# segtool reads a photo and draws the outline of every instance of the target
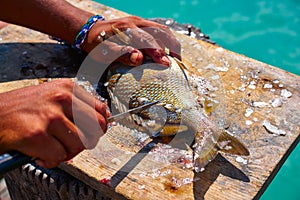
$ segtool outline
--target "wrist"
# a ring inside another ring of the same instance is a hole
[[[97,35],[94,30],[97,30],[92,28],[97,25],[95,24],[102,21],[106,19],[101,15],[93,15],[87,20],[85,24],[82,25],[75,38],[73,45],[75,48],[85,50],[83,51],[89,52],[96,46],[95,41],[95,40],[97,37]]]
[[[99,34],[99,32],[101,25],[104,22],[102,21],[98,21],[92,28],[87,35],[86,39],[84,41],[81,46],[81,49],[86,52],[88,53],[90,52],[100,43],[98,38]]]

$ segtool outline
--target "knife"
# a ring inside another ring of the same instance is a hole
[[[125,117],[132,114],[135,114],[144,110],[160,102],[161,101],[156,101],[148,103],[147,103],[141,106],[131,109],[130,109],[126,111],[112,116],[108,118],[107,117],[107,121],[110,123],[111,122],[117,121],[124,118]]]
[[[25,155],[17,151],[13,151],[0,155],[0,176],[2,176],[6,173],[23,165],[31,162],[35,160],[36,159],[26,155]],[[135,114],[152,106],[158,103],[160,101],[154,101],[132,109],[130,109],[122,113],[117,114],[110,117],[106,120],[110,123],[111,122],[117,121],[129,115],[134,114]]]

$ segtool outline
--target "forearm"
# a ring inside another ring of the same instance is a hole
[[[7,22],[31,28],[53,36],[61,38],[71,44],[73,44],[76,36],[79,31],[84,23],[86,23],[87,19],[93,15],[93,14],[77,8],[73,6],[69,3],[64,0],[2,0],[0,8],[0,19]]]
[[[144,54],[148,55],[156,62],[164,65],[169,66],[170,62],[166,56],[163,48],[167,46],[170,51],[170,55],[180,58],[180,45],[173,34],[166,26],[137,17],[132,16],[122,18],[104,21],[98,20],[88,32],[83,41],[79,40],[78,43],[83,42],[80,46],[81,49],[89,53],[97,46],[105,40],[116,34],[117,31],[113,31],[112,27],[121,31],[125,31],[129,30],[131,38],[129,44],[125,44],[114,41],[106,42],[102,47],[107,46],[105,54],[98,48],[92,56],[95,60],[101,63],[108,63],[112,61],[108,56],[127,65],[138,66],[143,62]],[[93,14],[73,6],[65,0],[2,0],[0,6],[0,20],[31,28],[62,39],[73,45],[77,35],[83,26]],[[99,36],[104,32],[105,37]],[[138,49],[144,49],[143,52]]]

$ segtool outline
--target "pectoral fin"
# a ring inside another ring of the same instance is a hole
[[[171,136],[181,132],[189,130],[188,129],[188,127],[184,125],[165,125],[159,134],[161,136]]]
[[[218,136],[218,138],[215,142],[213,138],[215,137],[211,137],[203,138],[203,133],[196,133],[194,148],[194,168],[196,172],[199,172],[203,170],[205,166],[215,158],[219,150],[220,151],[225,152],[225,153],[238,155],[247,156],[249,155],[249,152],[247,148],[236,138],[231,135],[225,131],[221,131],[223,132]],[[205,142],[202,141],[204,140]]]
[[[218,148],[216,142],[212,136],[213,135],[207,134],[206,134],[203,132],[197,132],[195,135],[195,142],[193,146],[194,152],[194,170],[197,172],[201,172],[207,164],[213,160],[216,156],[218,152]]]
[[[200,172],[203,171],[205,166],[215,158],[218,152],[219,151],[215,148],[212,148],[208,151],[206,151],[205,155],[202,151],[201,155],[194,151],[194,169],[196,172]]]

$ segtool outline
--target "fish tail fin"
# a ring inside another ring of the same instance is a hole
[[[201,133],[197,133],[195,138],[194,153],[194,171],[199,172],[203,171],[205,166],[215,158],[219,151],[225,152],[225,153],[238,155],[247,156],[249,155],[249,152],[247,148],[236,138],[231,135],[225,131],[222,131],[217,140],[214,140],[214,137],[211,137],[203,138]]]
[[[219,151],[221,151],[225,153],[237,155],[247,156],[250,154],[248,150],[243,143],[238,140],[238,139],[231,135],[225,130],[219,135],[218,139],[217,144],[216,144]]]

